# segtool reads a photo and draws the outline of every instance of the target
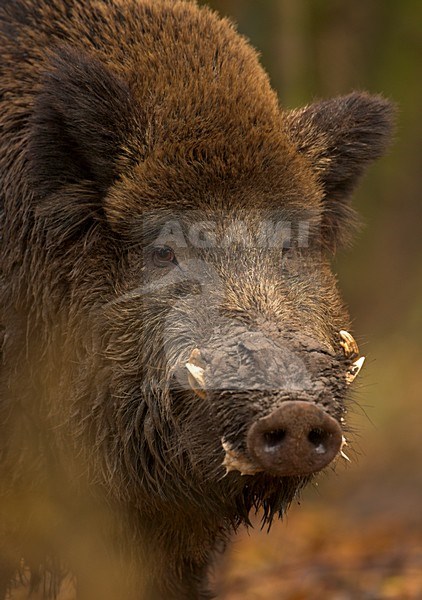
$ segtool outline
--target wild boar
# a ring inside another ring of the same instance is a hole
[[[33,589],[41,579],[56,594],[65,567],[77,575],[77,598],[209,599],[206,574],[213,557],[240,525],[249,523],[250,509],[261,509],[266,524],[283,514],[303,486],[342,453],[346,432],[346,391],[362,363],[330,265],[331,255],[351,237],[356,221],[349,197],[367,165],[382,154],[390,137],[393,107],[384,98],[358,92],[291,111],[282,110],[254,51],[228,21],[194,3],[176,0],[3,0],[0,7],[0,228],[1,233],[0,328],[0,597],[23,560],[31,571]]]

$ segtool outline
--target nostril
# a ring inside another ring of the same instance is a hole
[[[265,432],[263,436],[264,442],[264,449],[269,452],[277,450],[280,446],[284,440],[286,436],[286,431],[283,429],[278,429],[267,432]]]
[[[327,450],[327,443],[329,436],[330,438],[330,433],[322,429],[315,428],[311,430],[308,435],[308,440],[315,448],[315,452],[319,454],[324,454]]]

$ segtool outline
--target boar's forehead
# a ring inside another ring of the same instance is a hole
[[[292,222],[307,221],[311,230],[319,227],[321,216],[321,192],[314,178],[302,164],[302,158],[291,153],[269,152],[266,159],[257,153],[254,157],[238,148],[226,145],[232,156],[224,155],[224,145],[196,159],[186,154],[183,147],[174,148],[172,155],[154,153],[135,167],[129,177],[122,177],[109,192],[105,202],[105,209],[111,225],[120,232],[130,234],[138,230],[141,223],[155,220],[158,228],[167,220],[180,217],[184,220],[198,220],[236,218],[248,221],[256,221],[260,218],[272,220]]]
[[[145,140],[137,162],[128,173],[122,174],[119,185],[111,191],[107,208],[114,219],[127,218],[145,208],[170,208],[197,209],[237,207],[269,208],[284,207],[296,211],[313,208],[318,213],[322,194],[317,178],[290,138],[284,116],[278,108],[274,110],[271,89],[257,97],[252,84],[240,92],[220,82],[210,94],[207,76],[198,74],[194,90],[185,90],[175,81],[166,81],[168,88],[160,99],[146,111],[146,132],[139,131],[139,145]]]
[[[209,232],[227,236],[232,232],[238,237],[242,230],[248,236],[264,235],[267,230],[269,234],[280,235],[293,229],[298,234],[302,232],[314,237],[320,233],[321,211],[318,203],[312,199],[308,202],[300,192],[296,194],[273,191],[270,196],[259,190],[251,189],[238,194],[229,189],[192,189],[187,195],[186,190],[173,189],[166,195],[166,189],[160,194],[159,187],[155,188],[154,195],[146,196],[136,183],[129,188],[125,186],[117,186],[107,198],[106,211],[114,228],[131,240],[138,239],[144,243],[148,243],[163,237],[163,232],[170,231],[170,238],[176,240],[175,246],[181,245],[177,242],[179,228],[185,232],[192,229],[205,233]]]
[[[275,210],[241,209],[222,207],[208,208],[204,207],[200,210],[174,210],[162,211],[158,210],[142,211],[133,221],[131,230],[126,230],[132,242],[145,246],[168,246],[181,251],[180,257],[185,254],[184,250],[190,248],[201,250],[219,249],[223,251],[232,250],[236,248],[240,251],[262,249],[267,254],[274,250],[278,255],[281,250],[294,247],[305,249],[316,241],[320,230],[318,221],[310,211],[284,208]]]

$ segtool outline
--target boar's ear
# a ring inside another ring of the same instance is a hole
[[[357,219],[350,203],[350,195],[368,165],[383,154],[386,149],[392,133],[394,117],[394,105],[380,96],[374,96],[364,93],[354,93],[345,96],[318,102],[301,109],[287,113],[287,121],[290,133],[300,152],[306,155],[324,190],[322,225],[323,241],[328,248],[335,250],[337,246],[348,242],[355,228]]]
[[[131,147],[131,138],[137,118],[135,105],[128,86],[105,65],[96,58],[64,47],[60,49],[52,58],[35,102],[29,144],[29,159],[30,175],[39,196],[44,197],[68,186],[75,185],[102,194],[136,155],[136,149]]]

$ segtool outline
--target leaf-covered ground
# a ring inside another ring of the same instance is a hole
[[[403,520],[395,522],[385,517],[360,521],[345,519],[342,513],[319,508],[306,509],[299,507],[293,509],[286,522],[275,526],[269,535],[265,532],[255,531],[250,535],[244,534],[235,543],[230,552],[230,558],[220,575],[226,582],[222,584],[221,599],[228,600],[335,600],[422,599],[422,528],[415,526],[411,519],[407,525]]]

